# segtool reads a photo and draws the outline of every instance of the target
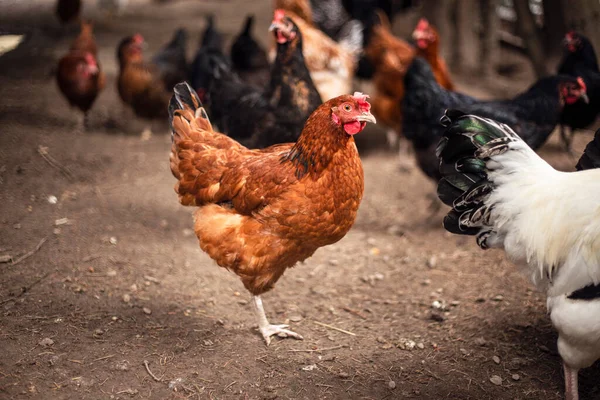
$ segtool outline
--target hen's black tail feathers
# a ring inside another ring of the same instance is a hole
[[[252,35],[251,34],[252,29],[254,21],[254,17],[255,18],[253,14],[249,14],[246,19],[244,27],[241,33],[241,35],[248,36]]]
[[[438,198],[453,208],[444,219],[444,227],[449,231],[456,234],[478,235],[478,243],[481,247],[486,248],[485,239],[490,235],[489,221],[492,209],[486,205],[485,201],[493,190],[494,186],[487,178],[486,162],[490,157],[507,152],[509,142],[522,140],[509,127],[491,120],[468,114],[455,110],[447,110],[441,121],[446,130],[436,149],[436,154],[440,160],[440,172],[443,177],[438,184]]]
[[[583,154],[579,160],[576,166],[576,170],[584,170],[591,169],[600,168],[600,129],[598,129],[595,134],[594,138],[586,147]]]
[[[168,111],[169,113],[169,124],[173,133],[173,121],[176,111],[181,110],[191,110],[196,116],[200,116],[208,120],[208,116],[196,91],[186,82],[181,82],[174,86],[174,93],[169,103]]]

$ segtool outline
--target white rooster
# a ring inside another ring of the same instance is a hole
[[[444,219],[444,226],[448,231],[458,234],[477,235],[477,244],[483,248],[503,248],[512,262],[523,266],[534,284],[547,293],[547,305],[553,325],[559,333],[558,349],[563,361],[565,377],[565,396],[567,400],[578,400],[578,370],[592,365],[600,356],[600,168],[600,142],[600,129],[577,165],[578,172],[561,172],[554,169],[525,144],[511,128],[495,121],[456,111],[448,111],[441,121],[447,128],[437,150],[443,177],[438,186],[438,197],[453,208]]]

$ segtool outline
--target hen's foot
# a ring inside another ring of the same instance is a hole
[[[288,329],[289,325],[282,324],[280,325],[274,325],[270,324],[259,328],[260,331],[268,347],[271,341],[271,336],[276,335],[282,338],[286,338],[290,337],[299,340],[303,340],[303,337],[299,334],[292,331]]]

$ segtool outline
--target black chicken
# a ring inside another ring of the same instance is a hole
[[[578,103],[566,106],[561,116],[561,137],[567,151],[572,152],[571,148],[574,130],[587,128],[594,123],[600,111],[600,73],[594,48],[590,41],[584,36],[575,32],[568,32],[565,36],[564,44],[565,54],[563,59],[558,69],[558,73],[577,77],[581,77],[586,87],[589,98],[589,104]]]
[[[201,37],[200,46],[190,66],[190,82],[192,86],[198,94],[203,103],[209,103],[207,96],[208,88],[211,81],[213,58],[218,59],[220,63],[224,64],[230,69],[229,59],[223,54],[223,35],[216,29],[213,14],[206,17],[206,27]]]
[[[188,75],[188,67],[185,52],[188,34],[184,29],[181,28],[176,31],[172,40],[157,53],[152,57],[152,62],[158,69],[165,85],[166,91],[171,91],[176,84],[187,79]]]
[[[308,117],[322,102],[305,64],[302,49],[302,35],[294,22],[278,10],[269,29],[273,31],[277,44],[277,54],[266,91],[244,82],[231,70],[221,57],[211,57],[211,81],[208,92],[208,105],[212,119],[220,130],[251,148],[262,148],[276,144],[296,141]]]
[[[243,29],[233,42],[230,53],[234,71],[246,82],[260,87],[264,87],[269,83],[270,77],[270,68],[266,52],[252,36],[252,30],[254,22],[254,15],[248,15],[245,22]]]
[[[436,82],[429,64],[421,58],[416,57],[405,76],[405,95],[403,101],[403,135],[413,143],[419,165],[426,174],[436,181],[440,179],[435,151],[436,145],[443,133],[443,127],[438,123],[446,109],[457,108],[469,113],[496,120],[512,127],[531,148],[537,149],[546,141],[559,121],[561,112],[565,104],[575,104],[581,100],[587,101],[586,89],[577,78],[564,75],[547,77],[539,80],[526,91],[511,99],[492,101],[481,101],[461,93],[447,91]]]

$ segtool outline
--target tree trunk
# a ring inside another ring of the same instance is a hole
[[[497,62],[498,50],[499,50],[497,33],[498,27],[498,18],[496,12],[497,0],[478,0],[481,25],[479,28],[479,50],[478,69],[480,74],[485,77],[489,77],[495,73],[495,67]]]
[[[517,21],[520,34],[524,41],[526,48],[529,57],[535,72],[538,78],[548,75],[548,71],[546,65],[545,55],[541,41],[539,37],[533,14],[531,12],[528,4],[528,0],[514,0],[513,2],[515,11],[517,16]]]
[[[562,2],[564,0],[543,0],[543,10],[544,16],[543,31],[543,35],[545,54],[550,57],[556,57],[562,55],[562,40],[566,32],[566,28],[564,10]]]

